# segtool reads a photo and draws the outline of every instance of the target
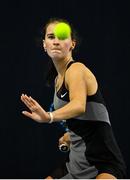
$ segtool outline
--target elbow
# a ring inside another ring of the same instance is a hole
[[[78,114],[82,114],[85,113],[86,109],[86,106],[84,105],[80,104],[77,106],[77,110]]]
[[[80,109],[80,114],[81,114],[85,113],[86,109],[87,108],[81,107],[80,107],[79,111]]]

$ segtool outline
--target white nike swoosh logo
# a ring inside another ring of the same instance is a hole
[[[67,93],[66,91],[66,93],[62,95],[61,93],[61,98],[63,98]]]

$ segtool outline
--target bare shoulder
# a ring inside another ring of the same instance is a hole
[[[77,62],[76,62],[72,64],[71,65],[67,70],[65,74],[65,83],[67,83],[68,85],[68,83],[73,81],[74,82],[80,81],[84,79],[85,72],[85,68],[86,68],[84,64]]]
[[[98,85],[97,82],[95,75],[93,74],[91,70],[82,63],[78,62],[74,63],[67,69],[65,77],[65,82],[67,89],[69,84],[70,85],[75,82],[76,84],[76,88],[77,86],[77,84],[82,83],[82,87],[84,83],[87,88],[87,94],[90,95],[95,94],[95,93],[97,90]]]
[[[83,63],[79,62],[76,62],[72,64],[71,67],[73,66],[74,67],[81,67],[79,68],[83,67],[81,68],[86,68],[86,67]]]
[[[67,69],[66,73],[67,75],[71,74],[72,75],[76,73],[77,75],[78,73],[85,74],[88,78],[91,77],[95,77],[93,73],[87,66],[80,62],[76,62],[74,63]]]
[[[69,68],[68,68],[66,72],[69,73],[75,71],[79,71],[77,72],[81,71],[82,71],[82,72],[86,70],[86,66],[82,63],[78,62],[73,63]]]

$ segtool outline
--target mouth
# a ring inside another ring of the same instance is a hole
[[[62,51],[59,49],[52,49],[52,52],[55,53],[60,53]]]
[[[51,49],[55,51],[60,51],[60,49],[56,48]]]

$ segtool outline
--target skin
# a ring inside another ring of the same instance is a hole
[[[58,74],[56,84],[57,91],[60,87],[63,81],[65,75],[65,83],[66,87],[69,91],[69,95],[70,101],[68,104],[63,107],[52,112],[54,119],[54,121],[61,121],[62,119],[66,119],[66,120],[74,117],[80,115],[85,112],[86,108],[86,99],[87,95],[91,95],[96,93],[97,87],[97,82],[95,77],[91,71],[85,66],[81,63],[76,63],[72,64],[70,68],[65,72],[67,64],[69,63],[72,56],[72,51],[74,48],[76,44],[76,42],[69,37],[68,38],[64,40],[60,40],[54,36],[53,31],[57,23],[51,23],[47,28],[44,41],[43,42],[43,46],[45,50],[52,60],[54,64]],[[27,94],[22,94],[21,97],[21,101],[29,108],[31,112],[25,111],[22,112],[24,115],[40,123],[45,123],[49,122],[50,118],[50,116],[39,103],[30,96],[26,95]],[[97,179],[114,179],[115,177],[107,173],[103,173],[99,175],[98,174]],[[59,139],[59,144],[63,143],[64,142],[70,143],[69,134],[64,134],[64,136]],[[50,175],[45,179],[53,179]]]
[[[63,119],[67,119],[80,115],[80,114],[85,112],[86,104],[87,87],[87,83],[85,79],[84,81],[84,76],[86,67],[82,64],[80,63],[76,63],[66,71],[66,85],[69,90],[70,98],[70,102],[65,106],[53,112],[54,121],[60,121]],[[58,73],[58,76],[57,81],[59,85],[60,86],[63,81],[64,75],[64,71],[65,73],[67,63],[69,62],[72,55],[72,49],[75,45],[75,41],[72,41],[71,37],[65,40],[60,40],[55,37],[54,36],[53,31],[56,24],[50,24],[47,29],[44,42],[43,45],[45,49],[46,49],[49,56],[51,57],[54,64]],[[38,103],[38,102],[31,97],[27,96],[26,94],[22,94],[21,99],[24,104],[31,110],[31,113],[26,111],[23,111],[22,113],[32,119],[38,122],[47,122],[50,120],[50,116],[48,114]],[[77,88],[77,81],[79,85]]]

